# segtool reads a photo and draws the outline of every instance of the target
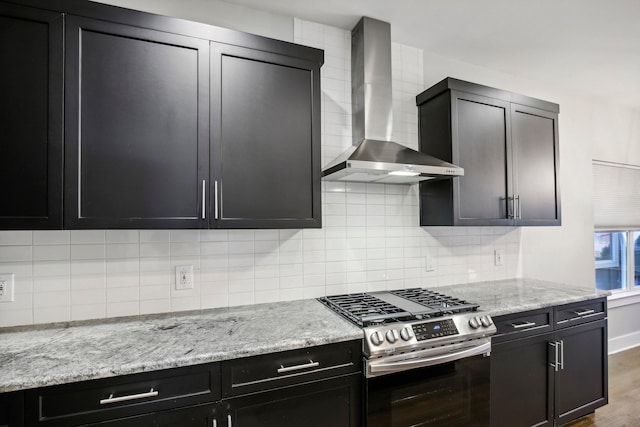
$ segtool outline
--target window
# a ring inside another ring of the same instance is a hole
[[[602,290],[617,290],[640,291],[640,230],[630,230],[628,231],[596,231],[594,235],[594,248],[596,284],[596,288]]]

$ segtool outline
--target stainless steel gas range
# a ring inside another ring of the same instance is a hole
[[[328,296],[318,299],[333,310],[363,328],[364,336],[363,352],[365,371],[366,418],[368,427],[447,426],[489,426],[489,359],[491,347],[490,336],[497,332],[490,316],[481,312],[478,305],[427,289],[413,288],[389,291]]]

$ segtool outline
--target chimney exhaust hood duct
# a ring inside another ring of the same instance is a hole
[[[352,112],[353,146],[325,167],[322,173],[325,180],[367,182],[398,184],[412,184],[423,180],[451,178],[464,175],[464,170],[457,166],[391,141],[393,120],[392,103],[391,48],[390,24],[364,16],[352,31],[351,69],[352,73]]]

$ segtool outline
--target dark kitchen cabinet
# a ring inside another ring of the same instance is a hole
[[[530,312],[494,317],[499,332],[492,340],[491,369],[491,425],[495,427],[542,426],[561,425],[593,412],[597,408],[606,404],[608,399],[606,299],[599,299]]]
[[[419,132],[420,150],[463,167],[466,175],[449,180],[422,181],[420,187],[421,225],[461,225],[465,226],[484,225],[561,225],[560,209],[557,120],[559,107],[555,104],[492,88],[454,79],[447,78],[416,97],[419,108]]]
[[[205,198],[208,184],[209,105],[209,46],[206,40],[69,15],[66,24],[66,88],[65,135],[66,139],[65,228],[206,228]]]
[[[361,383],[359,374],[319,381],[291,387],[224,400],[222,406],[224,426],[229,427],[270,427],[293,426],[323,427],[327,426],[338,427],[356,427],[360,426],[359,404]]]
[[[46,426],[97,425],[168,426],[167,420],[181,420],[185,423],[172,425],[204,426],[207,419],[211,419],[214,413],[213,402],[218,401],[220,397],[220,367],[217,363],[208,364],[87,381],[40,388],[26,391],[25,402],[26,422],[28,426]]]
[[[227,427],[278,427],[288,425],[351,427],[361,426],[361,397],[362,389],[361,358],[361,340],[353,341],[282,352],[223,362],[222,371],[223,384],[222,417]]]
[[[174,427],[178,426],[183,427],[209,427],[219,425],[216,415],[216,405],[210,404],[200,405],[177,409],[164,411],[136,416],[111,420],[94,424],[90,424],[86,426],[107,427]]]
[[[0,229],[62,229],[63,144],[62,125],[63,103],[63,17],[61,13],[47,11],[15,5],[0,3],[0,54],[3,64],[0,68],[0,84],[2,95],[0,99],[0,158],[2,162],[0,169]]]
[[[41,1],[35,0],[0,1],[0,53],[8,66],[1,68],[4,96],[0,103],[2,122],[0,156],[8,161],[0,171],[1,180],[11,183],[1,189],[0,229],[63,228],[67,229],[158,228],[316,228],[321,226],[320,139],[320,68],[323,62],[323,51],[207,25],[80,0]]]
[[[23,392],[14,392],[10,393],[0,394],[0,427],[20,427],[24,426],[24,397]]]
[[[211,68],[212,81],[211,96],[212,113],[211,138],[212,145],[211,156],[215,227],[222,228],[297,228],[321,226],[320,163],[320,130],[319,65],[317,61],[239,47],[212,43]]]

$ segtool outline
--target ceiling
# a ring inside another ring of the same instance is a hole
[[[393,41],[476,65],[529,79],[552,83],[586,95],[605,98],[611,103],[640,108],[640,1],[633,0],[225,0],[229,2],[273,13],[292,16],[350,30],[362,15],[390,22]]]

